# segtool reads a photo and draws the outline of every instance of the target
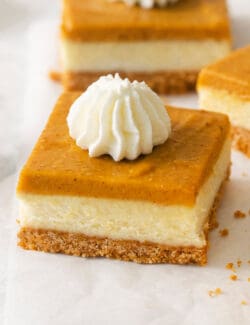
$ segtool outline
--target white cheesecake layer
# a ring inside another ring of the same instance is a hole
[[[237,95],[229,93],[225,90],[219,90],[208,87],[201,87],[198,89],[199,97],[199,107],[211,111],[223,113],[228,115],[232,124],[232,125],[250,130],[250,101],[242,101]]]
[[[204,232],[208,225],[208,217],[215,198],[220,187],[226,176],[230,161],[230,140],[228,139],[225,143],[219,158],[214,166],[213,171],[208,179],[202,187],[197,197],[196,204],[192,207],[181,205],[163,205],[142,201],[123,200],[69,196],[24,194],[19,195],[20,201],[20,223],[21,227],[27,227],[62,231],[80,233],[90,236],[107,237],[115,239],[146,241],[174,246],[191,246],[202,247],[206,244],[206,240]]]
[[[182,70],[198,71],[203,67],[227,55],[230,51],[230,42],[227,40],[178,40],[156,41],[116,42],[79,42],[66,39],[61,39],[61,57],[63,69],[65,71],[77,72],[82,71],[94,72],[97,71],[131,71],[135,72],[140,71],[146,72],[171,70],[172,71],[184,71]]]

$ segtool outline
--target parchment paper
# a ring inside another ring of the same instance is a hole
[[[232,158],[233,162],[231,180],[227,185],[221,208],[218,214],[220,227],[210,234],[211,246],[209,253],[209,264],[205,267],[164,265],[141,265],[98,258],[90,259],[26,251],[16,246],[16,236],[17,226],[13,226],[13,238],[9,255],[7,297],[5,312],[5,325],[86,324],[126,324],[211,325],[223,324],[232,325],[238,324],[245,325],[250,324],[250,284],[247,280],[250,276],[250,239],[250,216],[237,221],[233,216],[234,211],[239,209],[247,213],[250,208],[250,161],[241,154],[233,151]],[[42,129],[57,97],[61,90],[60,86],[55,84],[48,79],[48,71],[57,63],[56,47],[57,32],[54,24],[42,23],[32,28],[30,35],[30,74],[23,118],[23,151],[20,167],[26,158]],[[197,99],[195,95],[166,98],[168,103],[187,107],[197,107]],[[236,262],[238,258],[243,262],[240,268],[236,268],[239,281],[233,281],[228,278],[233,273],[224,267],[229,262]],[[208,291],[220,287],[223,293],[216,297],[209,297]],[[13,225],[18,215],[17,201],[15,201],[12,216]],[[221,238],[218,231],[225,228],[229,230],[228,237]],[[249,305],[240,305],[243,300]]]

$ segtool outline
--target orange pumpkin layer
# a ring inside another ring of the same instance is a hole
[[[185,0],[178,3],[165,9],[155,8],[151,10],[144,10],[139,7],[131,7],[127,6],[122,3],[111,3],[106,0],[93,0],[89,1],[77,0],[64,0],[63,5],[63,20],[61,28],[63,37],[74,40],[87,41],[128,41],[170,39],[231,39],[226,0]]]
[[[225,58],[203,69],[200,74],[198,82],[198,89],[208,86],[214,89],[221,90],[225,90],[230,93],[239,96],[241,100],[246,101],[250,101],[250,46],[247,47],[234,52]]]
[[[17,191],[19,193],[74,195],[80,196],[142,200],[165,204],[183,204],[192,206],[195,202],[198,191],[210,174],[229,133],[230,125],[227,117],[221,114],[199,111],[174,108],[169,107],[168,111],[172,122],[172,133],[169,139],[162,145],[155,147],[152,153],[141,157],[134,161],[128,161],[114,162],[110,156],[104,156],[97,158],[90,158],[87,152],[78,147],[69,135],[66,119],[70,106],[81,93],[77,92],[65,92],[59,99],[40,138],[20,175]]]

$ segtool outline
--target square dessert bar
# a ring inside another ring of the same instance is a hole
[[[190,263],[205,264],[207,260],[208,232],[215,224],[215,213],[223,185],[228,176],[230,161],[230,125],[227,117],[221,114],[167,107],[172,123],[172,132],[170,137],[165,143],[154,148],[152,153],[132,161],[124,160],[116,162],[109,156],[105,155],[98,158],[89,157],[88,152],[78,147],[69,135],[66,118],[71,105],[81,94],[77,92],[66,92],[59,99],[47,125],[20,175],[17,191],[20,202],[20,218],[19,245],[27,249],[89,257],[99,256],[143,263],[174,263],[185,264]]]
[[[132,7],[127,6],[123,3],[112,3],[107,0],[94,0],[90,1],[74,0],[64,0],[61,30],[61,59],[63,71],[62,77],[64,86],[68,90],[83,90],[101,75],[118,72],[123,78],[127,77],[132,80],[144,81],[158,93],[179,93],[194,89],[198,73],[204,66],[228,54],[231,47],[231,39],[229,19],[225,0],[184,0],[164,8],[154,8],[149,11],[136,6]]]
[[[240,150],[250,158],[250,45],[248,47],[238,50],[225,58],[207,67],[201,71],[198,82],[198,88],[200,103],[201,107],[209,110],[223,113],[228,115],[232,123],[233,143],[236,149]]]

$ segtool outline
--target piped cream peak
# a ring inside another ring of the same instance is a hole
[[[73,104],[68,115],[67,119],[70,135],[75,140],[77,145],[83,149],[88,150],[91,157],[97,157],[106,154],[112,156],[115,161],[119,161],[125,158],[130,160],[134,160],[142,154],[150,154],[154,146],[162,144],[168,139],[171,131],[171,122],[165,107],[161,99],[143,82],[139,82],[135,81],[131,82],[127,79],[121,79],[117,73],[114,77],[110,75],[102,77],[92,84]]]

